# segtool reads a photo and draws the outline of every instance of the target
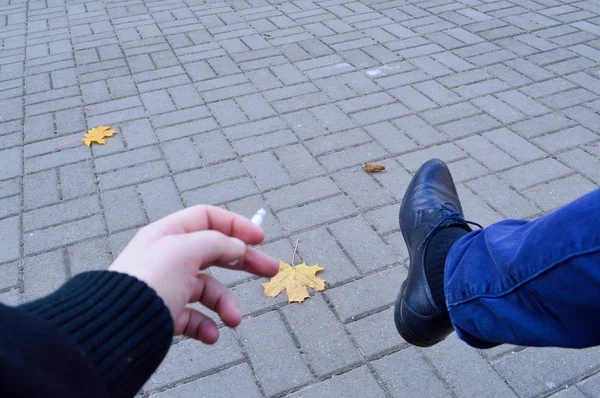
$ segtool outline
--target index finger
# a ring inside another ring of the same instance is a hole
[[[170,235],[176,235],[209,230],[217,231],[231,237],[235,237],[243,241],[248,244],[260,244],[264,239],[264,231],[259,227],[255,225],[247,218],[216,206],[201,205],[195,206],[179,211],[161,219],[145,227],[151,231],[152,238],[159,238]]]

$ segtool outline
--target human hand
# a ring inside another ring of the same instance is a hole
[[[194,309],[185,306],[189,303],[199,302],[209,309],[215,311],[227,326],[236,327],[241,321],[241,313],[233,296],[223,284],[213,277],[200,271],[212,265],[238,270],[242,270],[261,276],[270,277],[276,274],[279,266],[276,259],[246,246],[260,244],[264,239],[264,231],[246,218],[223,209],[211,206],[196,206],[175,213],[141,228],[108,270],[131,275],[151,286],[165,303],[173,318],[175,335],[182,334],[209,344],[215,343],[219,335],[216,323],[209,317]],[[228,265],[237,260],[234,266]]]

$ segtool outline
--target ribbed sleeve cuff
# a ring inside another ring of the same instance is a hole
[[[113,397],[131,397],[137,392],[156,369],[168,351],[173,334],[173,322],[169,311],[162,300],[148,285],[129,275],[108,271],[92,271],[76,275],[53,294],[20,306],[23,310],[47,320],[73,339],[86,353],[88,358],[102,375],[107,384],[107,388]]]

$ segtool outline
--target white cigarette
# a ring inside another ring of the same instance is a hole
[[[251,221],[255,225],[260,227],[262,224],[266,215],[266,210],[262,208],[260,208],[252,218]]]

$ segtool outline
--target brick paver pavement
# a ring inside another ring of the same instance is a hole
[[[323,0],[129,1],[0,0],[0,300],[14,304],[44,295],[78,272],[106,267],[140,226],[186,206],[208,202],[251,216],[260,206],[269,209],[263,251],[289,261],[295,239],[300,238],[299,258],[324,265],[328,289],[300,306],[261,296],[261,280],[223,270],[211,271],[238,295],[245,322],[236,330],[221,329],[221,342],[211,348],[186,339],[176,339],[165,362],[143,390],[144,396],[293,397],[367,396],[372,397],[600,397],[600,348],[577,351],[502,346],[488,351],[471,350],[454,337],[430,350],[407,347],[394,330],[391,307],[406,270],[407,253],[398,231],[397,210],[410,176],[428,158],[439,157],[451,164],[468,218],[488,224],[506,217],[534,218],[600,185],[600,5],[594,0],[391,0]],[[85,147],[80,141],[83,131],[101,124],[111,124],[119,133],[104,146]],[[359,169],[367,159],[386,165],[387,172],[369,175]]]

